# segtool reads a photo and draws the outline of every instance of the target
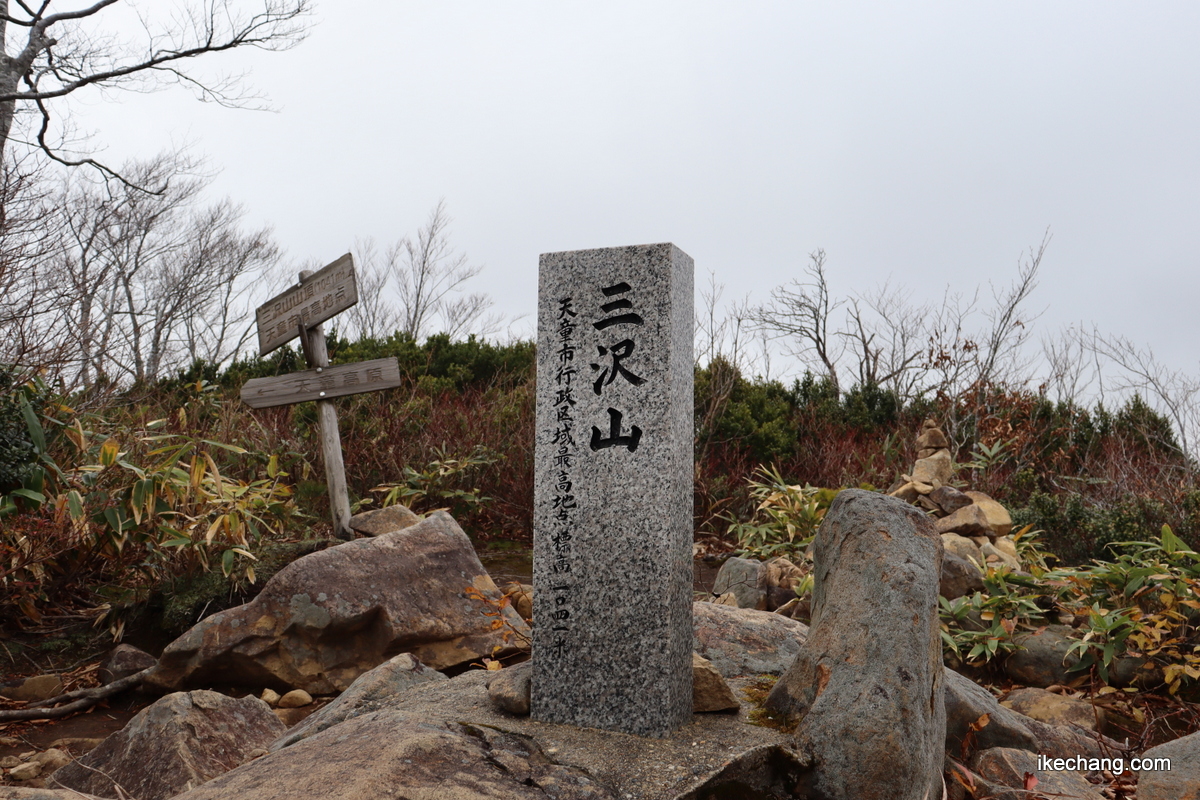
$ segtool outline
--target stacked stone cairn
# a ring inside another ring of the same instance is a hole
[[[918,456],[910,473],[902,476],[889,490],[889,494],[919,507],[934,516],[936,530],[942,537],[946,551],[967,559],[981,568],[1006,566],[1015,571],[1022,570],[1012,533],[1012,518],[1002,505],[983,492],[969,490],[963,491],[950,485],[954,475],[954,462],[947,437],[934,420],[928,418],[923,423],[917,439]]]

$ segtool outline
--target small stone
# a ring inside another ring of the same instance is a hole
[[[912,483],[929,485],[929,492],[933,491],[932,481],[936,479],[942,486],[950,482],[953,471],[953,462],[948,450],[942,449],[928,457],[919,459],[914,464],[912,475]]]
[[[979,546],[972,540],[955,533],[943,533],[941,536],[945,550],[974,563],[980,563],[984,560]]]
[[[312,696],[306,691],[302,689],[294,689],[280,697],[277,704],[278,708],[285,709],[301,708],[314,702]]]
[[[524,619],[532,620],[533,585],[511,582],[501,588],[502,594],[508,597],[515,611]]]
[[[18,757],[14,756],[6,756],[1,758],[0,759],[0,768],[5,769],[10,769],[17,766],[22,763]]]
[[[1008,537],[998,537],[992,544],[1000,552],[1008,555],[1015,559],[1019,558],[1017,549],[1014,541]]]
[[[1017,571],[1021,570],[1021,565],[1018,559],[1014,556],[1004,552],[995,547],[995,545],[988,543],[980,547],[980,551],[989,563],[995,561],[1008,567],[1010,570]]]
[[[910,481],[906,481],[897,489],[890,492],[889,495],[910,503],[915,501],[919,495],[915,485]]]
[[[730,591],[715,597],[712,601],[714,604],[721,605],[726,605],[735,607],[739,607],[736,595]]]
[[[932,449],[937,450],[949,447],[949,442],[945,434],[936,424],[926,427],[924,426],[915,443],[917,449]],[[926,420],[926,424],[932,422],[932,420]]]
[[[990,538],[992,530],[985,512],[978,506],[974,504],[959,509],[943,518],[936,520],[936,528],[939,533],[957,533],[962,536],[970,537],[979,536],[986,536]]]
[[[272,689],[266,687],[260,695],[260,699],[268,705],[274,708],[278,707],[281,697],[279,693]]]
[[[740,710],[740,705],[735,695],[718,670],[708,660],[693,652],[692,657],[693,679],[693,713],[702,713]]]
[[[38,778],[42,772],[42,765],[34,761],[28,761],[12,768],[8,771],[8,776],[14,780],[23,781],[32,780]]]
[[[48,674],[31,677],[17,686],[0,689],[0,696],[16,701],[38,702],[46,700],[61,694],[63,688],[60,678],[56,675]]]
[[[106,685],[137,673],[156,664],[157,660],[151,655],[137,648],[127,644],[119,644],[110,654],[101,667],[99,676],[102,684]]]
[[[972,504],[971,498],[964,493],[953,487],[943,485],[930,494],[930,499],[937,503],[946,514],[951,514],[959,509]]]
[[[34,756],[31,761],[39,764],[44,772],[48,774],[71,762],[73,760],[70,755],[60,749],[55,748],[51,748]]]
[[[526,716],[530,713],[532,662],[525,662],[499,670],[487,683],[487,689],[490,701],[497,709],[521,716]]]

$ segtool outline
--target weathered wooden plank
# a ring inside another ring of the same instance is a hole
[[[265,355],[299,335],[300,324],[309,329],[354,305],[358,300],[358,291],[352,256],[347,254],[302,280],[298,285],[279,294],[256,309],[256,319],[260,355]]]
[[[250,379],[243,385],[240,398],[254,409],[317,400],[328,400],[336,397],[397,387],[402,383],[397,359],[393,357],[350,364],[320,367],[280,376]],[[313,331],[310,335],[314,351],[324,351],[324,338]],[[319,353],[314,352],[316,360],[319,364]]]

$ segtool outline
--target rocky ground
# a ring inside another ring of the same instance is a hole
[[[524,655],[531,588],[497,588],[455,522],[443,513],[426,520],[376,526],[367,537],[304,557],[274,577],[251,603],[208,617],[154,658],[127,647],[114,654],[90,683],[130,680],[153,694],[120,693],[65,721],[0,723],[1,798],[131,797],[137,800],[406,797],[444,798],[632,798],[690,800],[824,796],[932,797],[943,789],[950,798],[1069,796],[1084,798],[1195,798],[1200,796],[1200,735],[1184,736],[1141,755],[1099,732],[1110,729],[1102,712],[1055,686],[1014,690],[1001,705],[990,691],[940,664],[935,619],[904,623],[907,604],[927,605],[932,580],[916,579],[941,563],[940,586],[959,578],[941,557],[945,535],[919,514],[878,526],[892,536],[918,537],[876,562],[868,534],[855,532],[843,513],[841,529],[859,549],[852,557],[819,559],[827,567],[807,608],[795,599],[794,584],[805,571],[785,559],[765,564],[732,558],[717,579],[717,597],[693,604],[695,708],[704,710],[670,736],[658,740],[539,722],[528,717],[529,669]],[[881,793],[828,794],[822,773],[860,773],[884,747],[903,756],[882,775],[867,778]],[[60,673],[8,686],[0,716],[71,688]],[[1114,774],[1111,758],[1169,757],[1173,768]],[[1111,760],[1077,769],[1053,769],[1038,759],[1082,757]],[[797,707],[802,725],[794,732],[771,722],[772,707],[781,723]],[[1057,650],[1033,647],[1051,667]],[[873,744],[871,731],[900,735]],[[862,566],[872,562],[885,565],[879,575]]]

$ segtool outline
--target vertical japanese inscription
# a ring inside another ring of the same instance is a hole
[[[550,655],[560,658],[568,652],[572,610],[572,585],[579,572],[572,570],[572,541],[578,503],[574,494],[573,472],[577,455],[577,444],[575,438],[575,382],[579,371],[575,365],[577,316],[572,296],[558,300],[556,336],[557,340],[554,399],[555,426],[551,440],[554,450],[552,466],[554,493],[551,500],[553,527],[551,538],[553,557],[550,567],[553,578],[550,588],[553,594],[554,607],[550,615],[552,633]]]
[[[534,536],[534,617],[532,717],[538,720],[660,736],[684,723],[691,715],[692,368],[692,261],[672,244],[542,254],[539,270]]]

